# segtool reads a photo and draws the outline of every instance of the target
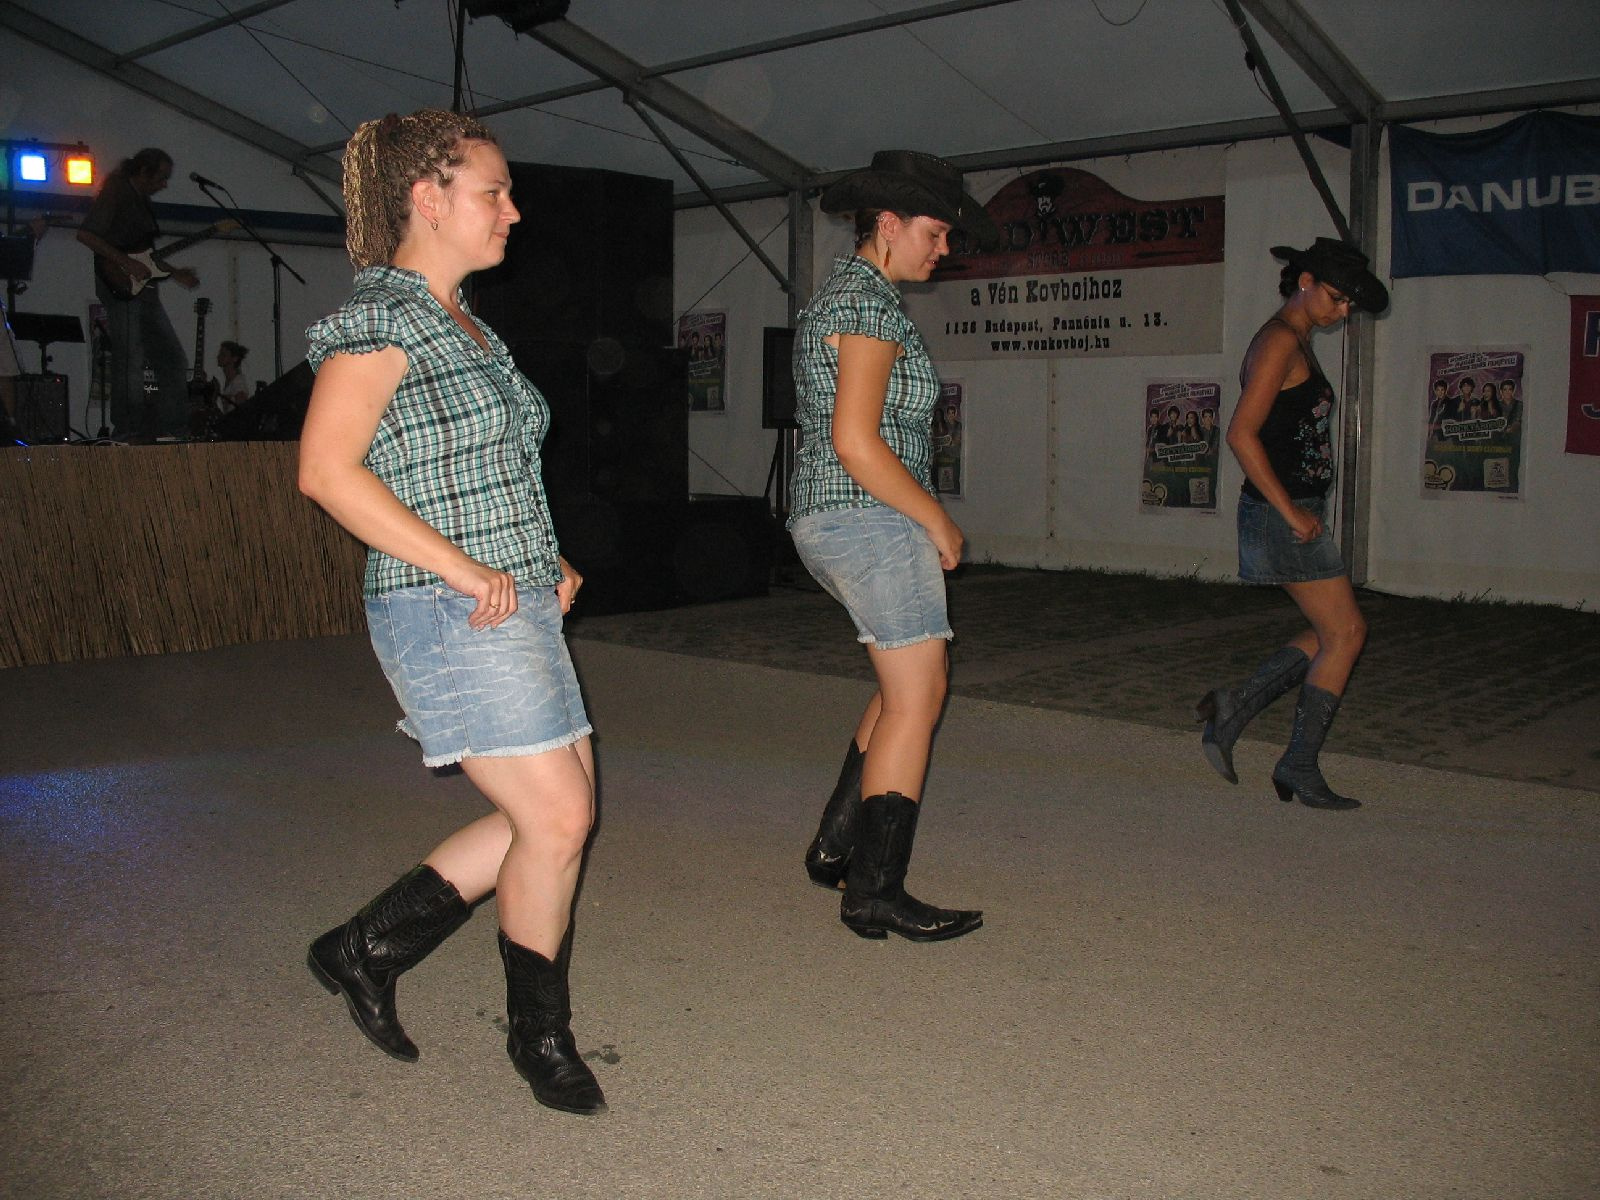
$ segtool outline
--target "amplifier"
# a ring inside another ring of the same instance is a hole
[[[53,374],[18,375],[13,382],[12,419],[19,436],[28,443],[58,443],[71,440],[68,406],[68,381],[65,376]]]

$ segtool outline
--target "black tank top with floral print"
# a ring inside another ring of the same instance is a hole
[[[1335,397],[1331,386],[1313,361],[1307,380],[1280,391],[1259,431],[1271,468],[1293,499],[1317,498],[1325,495],[1334,477],[1331,426]],[[1258,489],[1246,479],[1242,491],[1256,500],[1265,499]]]

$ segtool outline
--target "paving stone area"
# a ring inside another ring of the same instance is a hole
[[[1551,607],[1436,601],[1362,592],[1370,637],[1327,749],[1331,751],[1600,792],[1600,615]],[[1193,728],[1192,704],[1210,686],[1245,677],[1260,660],[1302,626],[1292,603],[1277,589],[1084,571],[1052,572],[969,566],[949,578],[950,610],[957,637],[952,649],[952,693],[1005,703],[1072,711],[1169,728]],[[764,597],[645,613],[584,616],[568,628],[575,637],[815,673],[870,679],[870,670],[843,610],[799,573]],[[1287,736],[1292,706],[1279,702],[1252,726],[1249,738],[1280,744]],[[1275,756],[1266,744],[1258,752],[1240,753],[1264,773]]]

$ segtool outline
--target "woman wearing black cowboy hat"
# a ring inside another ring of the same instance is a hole
[[[933,733],[945,698],[948,627],[942,571],[958,565],[964,538],[930,487],[931,421],[940,385],[919,333],[901,308],[899,284],[926,281],[948,249],[952,230],[984,244],[998,239],[986,211],[963,190],[960,172],[942,159],[909,151],[881,151],[868,168],[843,177],[821,196],[823,212],[855,215],[856,253],[842,257],[800,316],[795,346],[796,415],[803,437],[791,486],[790,527],[799,556],[819,583],[848,609],[874,669],[879,688],[862,715],[838,782],[804,862],[812,880],[831,889],[844,881],[840,920],[863,938],[884,938],[889,931],[918,942],[955,938],[981,926],[982,912],[942,909],[916,900],[903,890]]]
[[[1238,508],[1239,573],[1244,582],[1284,586],[1311,626],[1264,661],[1243,685],[1210,691],[1197,706],[1197,717],[1205,723],[1201,746],[1210,764],[1229,782],[1237,783],[1231,752],[1245,725],[1275,699],[1299,685],[1291,742],[1271,774],[1279,799],[1327,809],[1355,809],[1360,801],[1334,793],[1320,772],[1318,756],[1365,638],[1366,626],[1339,552],[1327,528],[1325,499],[1334,476],[1331,431],[1335,395],[1310,349],[1311,332],[1343,321],[1353,306],[1375,314],[1387,307],[1388,295],[1359,250],[1343,241],[1319,237],[1310,248],[1273,247],[1273,255],[1286,261],[1279,289],[1285,301],[1251,341],[1241,371],[1242,393],[1225,438],[1246,474]]]

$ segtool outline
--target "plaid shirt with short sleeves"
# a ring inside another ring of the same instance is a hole
[[[541,394],[517,369],[507,348],[489,328],[472,317],[492,349],[487,354],[430,294],[422,274],[383,265],[358,272],[351,299],[337,312],[308,328],[309,362],[315,371],[331,355],[371,353],[395,345],[407,355],[408,367],[378,426],[364,464],[409,508],[474,559],[512,574],[520,586],[547,586],[561,582],[557,544],[541,479],[539,450],[549,424],[549,407]],[[369,598],[394,589],[443,583],[439,576],[376,550],[369,550],[362,594]]]
[[[855,254],[837,259],[833,272],[800,315],[792,363],[796,388],[796,420],[803,433],[790,493],[791,521],[819,511],[881,505],[851,478],[838,459],[832,443],[832,425],[837,386],[838,353],[825,339],[831,334],[856,334],[898,344],[903,348],[890,372],[879,433],[912,476],[932,494],[930,474],[932,414],[940,395],[939,380],[916,327],[904,313],[899,292],[875,266]]]

